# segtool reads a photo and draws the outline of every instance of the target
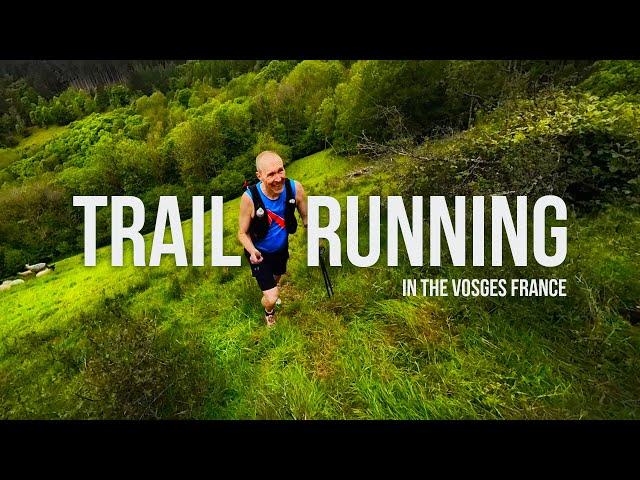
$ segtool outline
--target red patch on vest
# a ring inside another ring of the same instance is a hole
[[[272,221],[275,221],[280,227],[284,229],[285,227],[285,223],[284,219],[279,216],[271,211],[267,209],[267,213],[269,221],[269,225],[271,225]]]

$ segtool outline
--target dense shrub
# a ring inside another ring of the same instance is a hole
[[[351,67],[348,80],[336,87],[334,100],[337,110],[334,136],[335,146],[342,150],[353,150],[362,133],[378,141],[387,141],[394,132],[389,126],[390,114],[397,111],[405,118],[407,128],[413,132],[422,131],[435,125],[446,117],[445,104],[446,85],[444,81],[447,66],[447,62],[439,61],[409,61],[405,62],[385,61],[359,61]]]
[[[537,100],[519,100],[495,111],[472,129],[442,141],[426,144],[420,153],[421,160],[412,161],[406,179],[407,190],[431,195],[440,194],[480,195],[506,193],[525,195],[557,194],[578,204],[591,205],[616,197],[622,196],[637,200],[640,193],[640,142],[639,117],[640,105],[626,101],[622,95],[602,100],[596,97],[582,94],[570,95],[557,91]]]
[[[640,94],[640,61],[600,61],[595,64],[594,71],[585,81],[580,84],[580,88],[590,92],[599,96],[607,96],[617,94]]]
[[[0,266],[0,276],[14,275],[27,262],[33,263],[45,259],[51,260],[57,257],[75,252],[81,244],[78,240],[82,220],[72,206],[70,195],[64,190],[44,180],[40,180],[21,187],[5,189],[0,192],[0,233],[3,262]]]

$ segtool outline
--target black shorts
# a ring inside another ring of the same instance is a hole
[[[286,271],[287,265],[287,261],[289,257],[288,245],[282,249],[274,253],[262,252],[263,261],[258,264],[252,264],[250,260],[250,255],[245,249],[244,253],[249,263],[252,272],[252,276],[255,277],[261,290],[264,291],[274,288],[277,284],[274,276],[283,275]]]

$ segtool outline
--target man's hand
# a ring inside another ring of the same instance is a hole
[[[250,255],[250,262],[254,264],[260,263],[264,260],[260,251],[254,248]]]

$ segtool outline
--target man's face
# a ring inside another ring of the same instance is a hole
[[[285,171],[282,160],[276,156],[269,156],[261,160],[261,169],[257,172],[257,176],[265,185],[269,190],[275,194],[279,194],[283,191],[284,187]]]

